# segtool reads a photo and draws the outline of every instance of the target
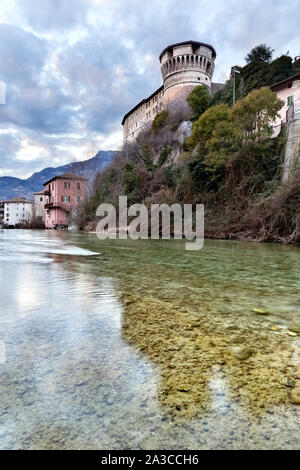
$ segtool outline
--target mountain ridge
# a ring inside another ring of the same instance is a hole
[[[93,157],[87,160],[73,162],[57,167],[47,167],[38,172],[34,172],[29,178],[25,179],[18,178],[11,176],[4,176],[0,177],[0,200],[10,199],[14,197],[24,197],[29,200],[33,200],[34,196],[33,193],[43,189],[43,184],[55,176],[65,173],[81,174],[89,179],[89,185],[91,185],[97,172],[102,171],[111,161],[114,155],[117,151],[110,150],[106,151],[100,151]]]

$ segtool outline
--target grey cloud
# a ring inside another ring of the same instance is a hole
[[[24,173],[32,164],[32,170],[39,169],[43,165],[51,165],[56,158],[72,161],[75,157],[67,149],[75,143],[72,135],[77,134],[78,147],[83,149],[97,135],[105,137],[121,128],[120,122],[124,114],[139,101],[161,85],[160,69],[158,55],[167,44],[189,39],[211,42],[217,50],[215,81],[223,78],[233,64],[243,64],[246,53],[258,43],[265,42],[276,49],[275,56],[287,51],[290,42],[299,36],[299,0],[286,1],[270,0],[261,1],[243,2],[238,0],[182,1],[171,0],[143,2],[136,0],[115,0],[96,2],[92,0],[18,0],[15,15],[21,26],[0,25],[0,79],[7,82],[7,106],[0,105],[0,127],[13,126],[19,133],[14,134],[15,144],[7,137],[0,149],[0,155],[8,168],[24,165]],[[32,139],[50,152],[51,157],[41,157],[41,161],[22,162],[15,160],[18,147],[24,138]],[[154,61],[148,61],[147,57],[155,57]],[[289,51],[296,56],[300,51]]]
[[[38,79],[40,71],[45,63],[48,50],[47,42],[33,34],[13,25],[4,24],[0,24],[0,35],[1,39],[0,43],[1,79],[5,81],[8,86],[11,82],[16,83],[22,83],[26,80],[33,82]]]
[[[38,31],[44,32],[47,31],[63,31],[75,27],[83,21],[89,4],[89,0],[18,0],[17,8],[20,15],[30,26]]]

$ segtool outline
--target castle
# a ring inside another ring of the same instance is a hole
[[[225,85],[211,82],[214,69],[214,62],[216,58],[216,52],[213,46],[205,43],[191,40],[170,45],[165,48],[161,53],[159,57],[163,82],[163,85],[149,96],[141,101],[124,116],[122,122],[124,143],[134,139],[145,125],[153,120],[157,113],[179,99],[185,99],[195,86],[202,84],[206,85],[212,95],[219,89]]]

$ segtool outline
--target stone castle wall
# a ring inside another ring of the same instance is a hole
[[[164,93],[163,86],[149,97],[138,104],[127,116],[123,121],[123,126],[124,142],[127,138],[128,141],[135,139],[140,131],[147,123],[151,123],[154,118],[156,114],[162,110],[164,106],[163,101]]]

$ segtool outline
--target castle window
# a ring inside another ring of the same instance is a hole
[[[290,96],[288,96],[287,99],[287,105],[288,107],[292,105],[294,101],[294,96],[292,95]]]

